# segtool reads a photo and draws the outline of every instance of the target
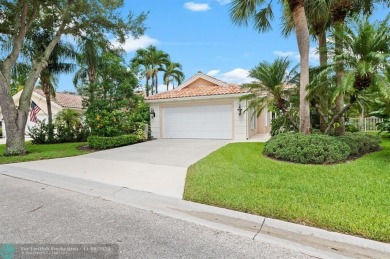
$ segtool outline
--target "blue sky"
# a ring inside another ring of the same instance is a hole
[[[172,61],[182,63],[186,80],[199,71],[204,72],[230,83],[243,83],[248,81],[247,72],[261,61],[266,60],[271,61],[279,56],[290,56],[293,62],[298,63],[299,58],[296,41],[294,34],[287,38],[282,37],[280,33],[280,18],[281,10],[280,5],[276,4],[274,10],[275,18],[272,24],[274,30],[264,33],[259,33],[250,26],[246,27],[238,27],[232,24],[229,15],[229,0],[201,0],[197,1],[179,0],[125,0],[124,14],[129,10],[133,10],[136,14],[145,11],[150,11],[146,24],[148,28],[144,35],[138,39],[129,38],[123,47],[127,52],[127,61],[133,57],[136,49],[154,45],[169,54]],[[65,75],[60,78],[58,91],[75,91],[72,81],[73,75]],[[318,57],[315,52],[316,43],[312,42],[310,60],[312,66],[318,63]],[[386,10],[378,11],[374,16],[384,17]]]

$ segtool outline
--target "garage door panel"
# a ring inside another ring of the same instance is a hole
[[[177,107],[163,108],[163,138],[199,138],[222,139],[232,139],[232,105],[211,105],[207,106],[197,106]]]

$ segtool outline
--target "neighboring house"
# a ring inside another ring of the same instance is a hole
[[[63,93],[57,92],[55,98],[52,97],[51,103],[53,118],[54,121],[56,116],[60,111],[67,109],[76,110],[74,111],[83,112],[83,108],[82,104],[83,98],[82,96],[68,93]],[[41,111],[37,115],[37,119],[40,121],[46,120],[46,123],[48,120],[46,98],[42,90],[35,89],[32,95],[31,100],[39,107]],[[18,105],[19,101],[22,91],[21,91],[16,94],[13,97],[15,104]],[[26,131],[29,127],[33,127],[37,124],[31,121],[30,120],[30,116],[28,116],[27,124],[26,127]],[[0,118],[2,121],[2,125],[3,137],[5,137],[5,127],[3,119],[1,112],[0,113]]]
[[[151,124],[151,133],[154,138],[184,138],[207,139],[221,139],[246,140],[258,134],[270,133],[271,113],[265,110],[259,117],[253,116],[253,111],[244,112],[247,107],[247,101],[241,101],[240,97],[249,94],[248,90],[241,88],[240,86],[226,83],[200,72],[189,79],[177,88],[166,92],[146,97],[146,102],[150,104]]]

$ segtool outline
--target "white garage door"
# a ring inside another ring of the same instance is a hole
[[[233,124],[232,119],[232,105],[212,105],[208,106],[195,106],[179,107],[163,108],[163,138],[188,138],[221,139],[232,139],[233,130],[232,129]]]

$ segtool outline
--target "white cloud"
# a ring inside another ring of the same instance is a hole
[[[299,61],[300,57],[299,53],[294,51],[273,51],[273,54],[279,57],[286,57],[293,58]]]
[[[122,47],[126,52],[130,52],[135,51],[142,48],[145,48],[151,45],[157,44],[160,42],[156,39],[152,38],[147,35],[144,35],[138,38],[139,39],[131,38],[127,39],[124,44],[119,43],[118,41],[114,40],[110,43],[112,43],[114,47]]]
[[[280,57],[288,57],[293,59],[296,61],[300,61],[300,56],[299,52],[293,51],[281,51],[277,50],[279,51],[273,51],[273,54]],[[309,61],[312,62],[318,62],[319,58],[319,56],[318,51],[316,47],[311,47],[309,50]]]
[[[199,12],[203,11],[207,11],[211,9],[209,5],[206,3],[200,3],[190,2],[186,2],[184,5],[185,8],[192,11]]]
[[[207,75],[214,77],[219,74],[220,70],[209,70],[211,71],[207,72]]]
[[[228,83],[240,84],[249,83],[253,81],[254,79],[250,77],[249,76],[249,71],[245,69],[241,68],[236,68],[232,70],[224,73],[220,73],[220,70],[212,70],[207,73],[207,75],[209,75]]]
[[[159,84],[158,87],[158,92],[161,93],[166,92],[167,90],[167,86],[164,84]],[[170,91],[172,88],[172,83],[169,88]]]
[[[222,5],[230,4],[229,3],[233,0],[217,0],[217,2],[218,2]]]

